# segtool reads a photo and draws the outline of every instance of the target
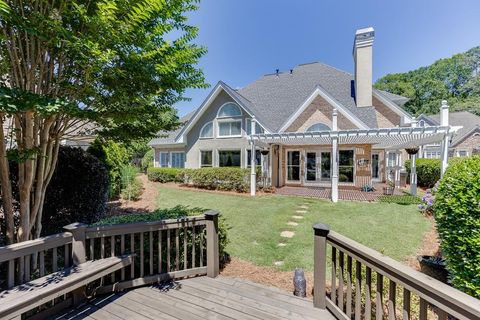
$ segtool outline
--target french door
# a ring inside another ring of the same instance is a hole
[[[305,172],[306,176],[305,178],[307,182],[331,181],[331,151],[307,151],[306,153]]]
[[[371,163],[371,168],[372,176],[372,180],[379,180],[380,178],[380,161],[379,154],[377,153],[372,153],[371,158],[372,156]]]

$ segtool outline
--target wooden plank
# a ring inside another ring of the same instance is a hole
[[[337,290],[336,285],[337,279],[336,275],[337,263],[336,252],[336,248],[332,247],[331,256],[331,301],[336,304],[336,300]]]
[[[120,249],[120,253],[121,255],[125,255],[125,236],[123,233],[121,236]],[[125,279],[125,268],[122,268],[121,271],[121,281],[124,281]]]
[[[154,256],[153,245],[153,233],[151,230],[149,233],[149,274],[153,274],[154,273],[153,268],[153,260]]]
[[[103,259],[105,258],[105,239],[106,238],[102,237],[100,239],[100,258]]]
[[[58,253],[56,246],[55,248],[52,248],[52,271],[54,272],[58,271],[58,257],[57,253]]]
[[[410,316],[411,310],[411,294],[409,290],[404,288],[403,289],[403,313],[402,320],[410,320],[411,318],[411,314]]]
[[[130,253],[133,254],[135,253],[135,235],[136,234],[132,233],[130,235]],[[132,257],[132,262],[130,266],[130,276],[132,279],[135,278],[135,256]]]
[[[201,230],[200,237],[200,267],[203,267],[204,265],[204,230],[206,229],[202,228]]]
[[[383,277],[384,276],[379,273],[377,273],[376,278],[376,320],[382,320],[383,318]]]
[[[175,271],[179,271],[179,265],[180,261],[179,258],[180,253],[179,236],[179,229],[175,229]]]
[[[40,277],[43,277],[45,274],[45,253],[44,251],[40,251],[39,254],[39,273]]]
[[[171,270],[171,263],[170,265],[171,257],[171,242],[170,235],[170,231],[168,228],[167,233],[167,272],[170,272]]]
[[[144,258],[144,234],[142,231],[140,234],[139,232],[140,240],[140,276],[141,278],[144,277],[144,263],[145,265]]]
[[[355,275],[356,273],[355,280],[355,320],[360,320],[361,318],[362,306],[362,295],[361,290],[362,284],[362,274],[361,276],[362,270],[362,266],[360,262],[356,260]]]
[[[196,228],[198,228],[194,225],[192,228],[192,263],[191,267],[194,268],[195,268],[196,264],[196,238],[197,240],[196,233]]]
[[[446,320],[448,319],[448,315],[445,311],[438,308],[437,307],[437,312],[438,320]]]
[[[348,255],[347,257],[347,261],[346,282],[347,286],[346,299],[346,316],[350,318],[352,314],[352,257]]]
[[[115,300],[110,303],[106,304],[100,309],[104,311],[105,311],[122,319],[141,320],[146,320],[144,319],[150,320],[156,318],[147,317],[143,315],[139,314],[138,310],[132,310],[127,307],[128,303],[127,302],[124,306],[122,303],[116,303]],[[95,316],[95,313],[93,313],[92,316]]]
[[[69,244],[65,244],[64,247],[64,255],[65,263],[64,268],[66,268],[70,266],[70,257],[71,253],[69,248],[70,248]]]
[[[163,234],[161,230],[159,230],[158,233],[158,273],[162,273],[162,234]]]
[[[110,239],[110,257],[114,257],[115,255],[115,236],[111,236]],[[112,283],[115,282],[115,275],[114,271],[111,275],[111,281]]]
[[[136,312],[141,315],[147,318],[151,319],[172,320],[177,320],[177,318],[162,312],[149,306],[149,305],[132,300],[128,293],[121,297],[114,300],[114,303],[122,305],[124,307]]]
[[[426,300],[422,298],[420,298],[419,312],[418,319],[421,320],[427,320],[428,316],[428,304]]]
[[[365,320],[371,320],[372,312],[372,305],[371,301],[372,297],[371,278],[372,272],[371,268],[367,267],[366,266],[366,270],[365,291]]]
[[[94,245],[95,247],[95,239],[93,238],[89,240],[90,242],[90,260],[94,260],[95,258]]]
[[[183,251],[184,265],[183,269],[187,269],[188,267],[188,253],[187,246],[188,242],[187,237],[188,233],[188,229],[186,227],[184,228],[183,229],[184,234],[183,241],[184,242]]]
[[[26,257],[25,255],[25,262],[24,260],[25,266],[25,282],[26,282],[30,281],[31,273],[31,255],[27,255]]]
[[[396,318],[396,283],[390,279],[389,284],[389,296],[388,303],[387,308],[388,306],[388,319],[391,320],[395,320]]]
[[[342,312],[343,312],[344,308],[344,287],[343,289],[344,283],[344,255],[343,251],[339,251],[339,276],[338,299],[338,303],[337,305]]]
[[[15,285],[15,259],[12,259],[8,261],[8,278],[7,285],[9,289],[14,287]]]

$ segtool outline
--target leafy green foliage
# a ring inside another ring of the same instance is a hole
[[[106,207],[108,192],[108,171],[104,164],[96,158],[79,148],[60,147],[58,163],[50,184],[47,189],[42,221],[42,235],[48,235],[54,233],[61,232],[64,226],[74,222],[92,223],[104,217],[106,211]]]
[[[473,296],[480,298],[480,246],[480,156],[474,156],[456,161],[449,166],[439,186],[434,203],[434,214],[441,242],[441,249],[446,259],[447,267],[451,274],[453,286]]]
[[[217,168],[184,169],[180,174],[180,179],[186,184],[194,186],[194,187],[207,189],[243,192],[247,192],[250,187],[250,169],[246,169],[231,167],[221,167]],[[261,175],[257,175],[258,178]]]
[[[143,185],[141,181],[137,177],[138,172],[137,168],[131,165],[128,165],[121,168],[120,172],[121,176],[121,196],[124,200],[131,201],[129,200],[138,201],[141,195],[143,191]]]
[[[147,175],[149,180],[151,181],[164,183],[171,182],[182,182],[182,175],[183,169],[177,168],[157,168],[151,167],[147,169]]]
[[[120,143],[110,140],[104,141],[100,139],[96,139],[86,151],[95,156],[107,166],[109,173],[110,183],[109,194],[110,198],[118,196],[121,190],[122,183],[121,178],[121,169],[130,163],[128,154],[126,148]]]
[[[432,188],[439,179],[440,181],[441,169],[441,159],[434,159],[418,158],[416,162],[417,182],[418,186]],[[409,175],[411,171],[411,160],[405,161],[405,166]]]
[[[159,209],[152,213],[142,214],[135,214],[109,217],[101,220],[93,224],[95,226],[106,225],[110,225],[130,223],[143,222],[156,221],[168,219],[180,219],[185,217],[201,215],[208,210],[197,207],[191,207],[178,205],[174,207],[166,209]],[[226,222],[222,215],[219,216],[219,253],[221,258],[226,257],[226,248],[229,242],[227,233],[230,227]],[[183,230],[180,234],[180,239],[183,239]],[[204,243],[204,248],[206,248],[206,243]]]
[[[377,80],[375,87],[379,89],[404,96],[410,98],[410,101],[405,104],[405,108],[413,114],[418,115],[422,113],[429,114],[438,114],[442,99],[447,99],[453,111],[467,110],[480,115],[480,47],[474,47],[466,52],[455,55],[449,58],[441,59],[429,66],[420,68],[406,73],[389,74]]]
[[[379,199],[380,202],[389,203],[393,203],[401,205],[406,205],[419,204],[421,203],[421,199],[419,197],[410,195],[391,195],[389,196],[380,196]]]
[[[154,156],[154,150],[150,148],[144,155],[141,160],[140,167],[142,172],[146,173],[148,168],[153,166]]]

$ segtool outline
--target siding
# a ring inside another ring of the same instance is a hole
[[[396,127],[401,125],[401,116],[396,113],[390,108],[382,103],[380,100],[373,96],[373,106],[375,107],[375,111],[377,120],[377,126],[380,128],[389,128]]]

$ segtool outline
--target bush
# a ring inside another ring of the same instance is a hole
[[[58,158],[58,163],[46,192],[42,220],[42,235],[46,235],[63,231],[63,226],[76,222],[91,223],[103,218],[106,212],[106,205],[108,198],[108,171],[104,164],[95,157],[91,155],[79,148],[65,147],[60,147]]]
[[[141,170],[142,172],[146,173],[148,168],[151,167],[153,167],[154,155],[154,151],[153,149],[149,149],[144,155],[142,159],[140,164]]]
[[[223,167],[221,168],[211,168],[189,169],[185,169],[180,173],[180,177],[183,182],[198,188],[201,188],[215,190],[221,190],[243,192],[247,192],[250,187],[250,169],[245,169],[233,167]],[[257,179],[260,179],[260,175],[257,173]]]
[[[110,140],[102,141],[100,139],[96,139],[88,149],[87,152],[95,156],[107,166],[110,179],[109,197],[113,198],[119,195],[121,190],[121,168],[129,164],[130,162],[130,158],[125,146],[119,143]]]
[[[441,242],[441,248],[446,260],[447,268],[450,272],[453,285],[457,288],[480,299],[480,177],[480,156],[474,156],[469,158],[462,158],[451,163],[439,185],[436,195],[433,209]]]
[[[155,168],[151,167],[147,169],[147,176],[150,181],[165,183],[170,182],[182,182],[183,180],[181,179],[182,175],[181,174],[183,170],[184,169],[176,168]]]
[[[418,186],[429,188],[433,187],[438,180],[440,180],[441,170],[441,159],[432,159],[418,158],[416,162],[417,182]],[[407,160],[405,163],[405,166],[409,175],[411,171],[411,160]]]
[[[126,200],[131,201],[129,200],[137,201],[139,200],[143,190],[143,186],[142,182],[138,179],[137,175],[138,173],[138,169],[132,165],[128,165],[121,168],[121,180],[122,186],[121,193],[121,197]]]
[[[197,208],[192,208],[184,206],[178,206],[168,209],[158,209],[152,213],[142,214],[133,214],[129,215],[115,216],[103,219],[94,224],[94,226],[105,225],[123,224],[128,223],[142,222],[155,221],[169,219],[176,219],[184,217],[201,215],[208,210],[207,209]],[[219,223],[219,250],[220,260],[224,261],[227,255],[226,251],[226,247],[229,241],[228,240],[227,233],[230,228],[223,217],[220,214]],[[183,234],[179,234],[180,238],[183,239]],[[206,244],[204,242],[204,248],[206,248]]]

